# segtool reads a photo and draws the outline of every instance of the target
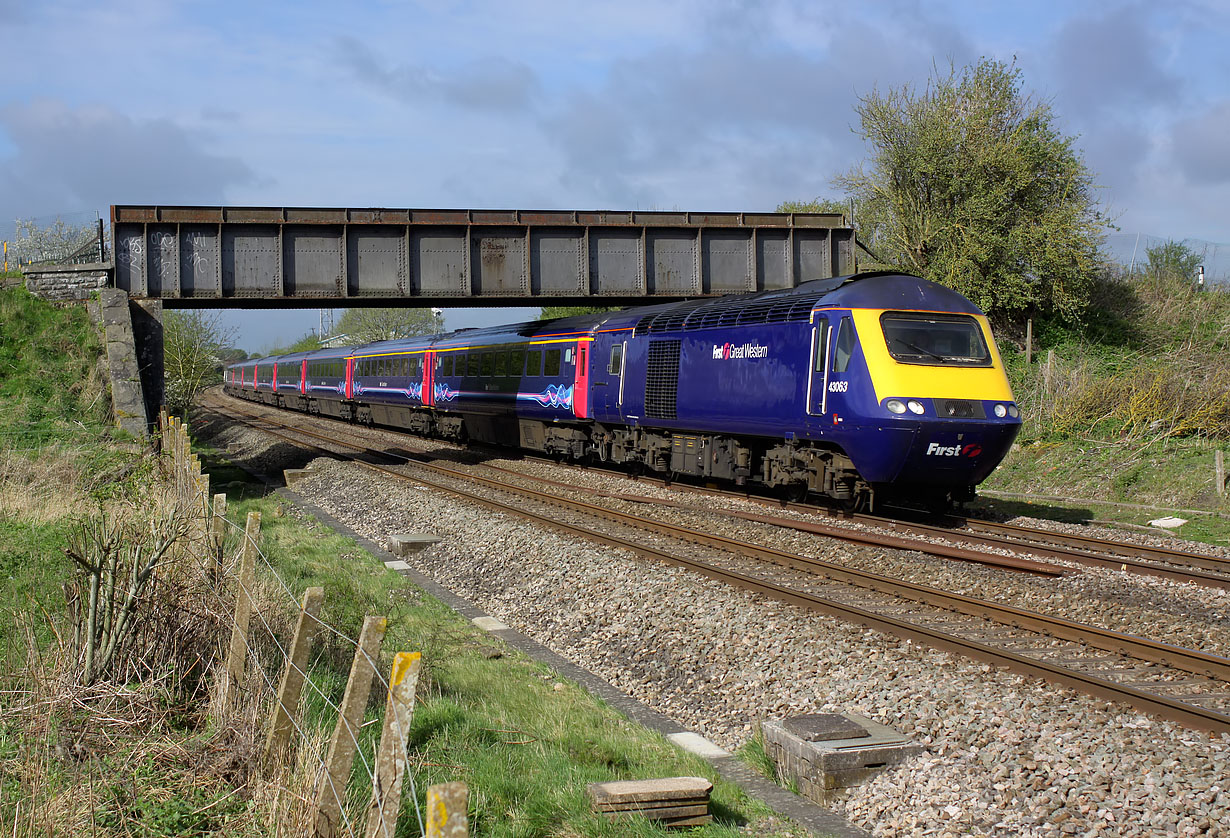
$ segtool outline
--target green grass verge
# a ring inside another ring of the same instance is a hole
[[[1083,503],[1037,499],[1031,502],[983,495],[977,506],[1008,513],[1073,522],[1097,520],[1143,525],[1170,512],[1189,521],[1172,532],[1179,537],[1221,545],[1230,544],[1230,500],[1218,496],[1215,488],[1214,445],[1199,439],[1171,439],[1143,444],[1089,440],[1056,440],[1015,446],[998,469],[980,487],[981,492],[1003,492],[1077,499]],[[1183,513],[1183,509],[1206,510],[1212,515]],[[1149,509],[1134,508],[1126,503],[1154,507]]]
[[[262,513],[262,550],[297,597],[309,585],[326,589],[322,618],[350,637],[357,637],[365,613],[389,616],[389,630],[383,645],[386,671],[393,651],[417,651],[423,653],[423,671],[410,739],[416,794],[404,804],[399,835],[417,835],[414,801],[424,807],[426,786],[457,779],[470,786],[472,834],[496,836],[580,835],[585,836],[645,836],[670,834],[664,829],[637,817],[613,824],[590,811],[585,785],[589,782],[682,775],[706,776],[715,782],[711,809],[716,823],[692,831],[699,836],[736,836],[747,823],[772,815],[768,809],[716,775],[707,762],[678,750],[661,736],[634,724],[552,670],[511,650],[393,572],[359,546],[271,496],[260,496],[238,471],[207,452],[204,459],[213,487],[225,487],[232,520],[243,520],[250,510]],[[348,644],[326,641],[317,654],[312,676],[314,685],[334,703],[341,698],[352,651]],[[309,699],[305,724],[331,730],[335,717],[322,696]],[[368,713],[361,756],[370,762],[383,708],[375,700]],[[351,795],[356,801],[369,794],[361,758],[352,773]]]

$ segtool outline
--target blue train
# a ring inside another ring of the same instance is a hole
[[[613,312],[250,360],[227,367],[224,387],[232,394],[289,409],[400,428],[422,435],[508,445],[574,459],[592,459],[663,473],[761,485],[799,496],[812,493],[865,509],[886,499],[915,496],[935,505],[966,501],[1006,454],[1020,428],[1019,414],[985,315],[962,295],[916,276],[880,272],[809,281],[789,289],[634,308]]]

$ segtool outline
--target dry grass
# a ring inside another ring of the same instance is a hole
[[[285,592],[258,584],[252,592],[255,614],[247,677],[225,705],[215,699],[222,652],[230,639],[235,592],[217,587],[210,578],[210,555],[203,544],[187,543],[140,603],[131,639],[119,664],[105,680],[82,686],[82,589],[77,582],[68,585],[65,615],[23,615],[18,633],[25,643],[24,666],[4,676],[0,696],[0,820],[12,823],[11,836],[171,834],[223,831],[229,834],[303,834],[310,823],[310,805],[324,741],[317,733],[300,745],[296,760],[267,776],[258,771],[264,721],[270,716],[271,689],[283,661],[274,636],[285,637],[291,617]],[[61,496],[73,498],[71,461],[23,465],[14,461],[6,471],[9,498],[56,475],[66,487]],[[184,514],[172,506],[168,484],[161,482],[140,501],[106,503],[105,514],[134,516]],[[54,518],[72,511],[44,500],[21,505],[21,514]],[[38,641],[48,628],[54,640],[49,644]],[[227,549],[228,565],[238,550]],[[40,633],[36,620],[47,624]]]
[[[79,460],[86,450],[56,443],[32,452],[0,449],[0,516],[9,516],[40,524],[52,523],[75,513],[88,505],[88,499],[82,485],[82,472]]]

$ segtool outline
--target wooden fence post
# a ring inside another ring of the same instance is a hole
[[[1030,365],[1032,361],[1032,318],[1028,318],[1026,326],[1026,336],[1025,341],[1026,345],[1025,349],[1026,353],[1026,364]]]
[[[329,745],[325,772],[321,779],[316,798],[317,812],[314,834],[318,838],[332,838],[341,834],[345,789],[357,747],[357,737],[375,672],[374,664],[387,628],[387,618],[368,616],[364,622],[336,725]]]
[[[1218,448],[1215,453],[1215,464],[1216,486],[1218,495],[1223,498],[1227,496],[1227,485],[1224,451]]]
[[[318,618],[324,597],[323,587],[312,587],[305,591],[292,642],[280,681],[274,717],[268,732],[262,760],[266,766],[270,766],[274,760],[284,752],[295,724],[299,701],[313,642],[319,628]]]
[[[430,786],[427,792],[427,807],[426,838],[468,838],[468,789],[462,781]]]
[[[383,727],[377,756],[372,798],[369,806],[366,827],[366,838],[394,838],[401,801],[401,787],[406,765],[406,746],[413,710],[416,687],[421,664],[421,654],[401,652],[396,655],[391,672]]]
[[[222,712],[226,710],[232,695],[243,679],[248,647],[247,639],[252,607],[250,593],[255,577],[255,564],[261,519],[261,513],[253,511],[248,514],[241,559],[233,628],[225,670],[227,682],[224,686]]]

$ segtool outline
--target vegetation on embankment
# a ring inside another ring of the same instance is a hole
[[[1021,328],[1001,330],[1000,346],[1024,420],[1018,444],[983,489],[1140,504],[1169,508],[1194,508],[1230,514],[1230,503],[1216,492],[1214,462],[1216,450],[1230,451],[1230,290],[1198,290],[1177,270],[1104,275],[1095,286],[1095,302],[1080,328],[1043,321],[1036,324],[1033,360],[1027,365]],[[1193,520],[1180,531],[1183,536],[1225,543],[1230,527],[1184,515]],[[1139,522],[1159,516],[1157,511],[1097,509],[1086,510],[1098,518]],[[1072,517],[1070,505],[1055,504],[1050,514]]]
[[[544,667],[508,650],[353,544],[283,505],[218,457],[206,454],[214,491],[228,493],[231,522],[241,523],[249,511],[261,512],[264,561],[258,566],[252,661],[243,694],[264,696],[226,715],[208,711],[219,652],[229,638],[227,600],[234,586],[218,591],[190,558],[180,557],[154,585],[126,657],[109,677],[82,684],[81,621],[69,618],[64,586],[81,593],[82,573],[65,556],[82,519],[105,516],[139,526],[172,491],[165,458],[112,438],[104,387],[95,373],[99,346],[81,308],[55,308],[16,290],[0,295],[0,355],[6,371],[0,414],[18,417],[17,433],[0,436],[0,792],[0,819],[6,835],[305,835],[316,776],[355,650],[341,636],[356,637],[365,614],[390,618],[380,667],[386,674],[393,651],[421,651],[424,663],[410,738],[413,788],[406,789],[398,835],[415,835],[428,784],[464,780],[471,788],[470,818],[475,835],[666,835],[665,830],[634,819],[612,825],[590,811],[584,788],[589,781],[686,774],[714,775],[708,765],[628,721]],[[267,681],[276,677],[290,626],[298,598],[307,586],[325,587],[324,622],[314,661],[295,757],[271,774],[258,770],[263,721],[268,718]],[[733,837],[750,821],[763,834],[802,834],[761,821],[769,811],[726,782],[716,781],[712,809],[717,822],[695,834]],[[367,773],[383,713],[383,695],[377,689],[369,703],[349,792],[352,812],[361,812],[372,787]],[[64,392],[41,390],[38,404],[27,395],[42,381],[54,381]],[[233,534],[223,554],[233,558],[237,544]]]

